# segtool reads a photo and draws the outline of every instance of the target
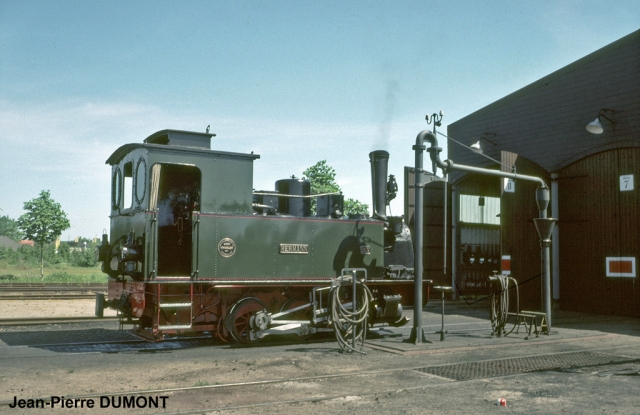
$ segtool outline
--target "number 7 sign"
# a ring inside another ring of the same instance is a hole
[[[630,175],[621,175],[620,178],[620,191],[630,191],[634,190],[634,175],[632,174]]]

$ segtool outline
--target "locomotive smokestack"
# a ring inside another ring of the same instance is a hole
[[[387,170],[389,155],[388,151],[378,150],[370,153],[371,173],[372,181],[373,209],[373,217],[380,220],[387,221],[386,212],[387,197],[386,196],[386,186]]]

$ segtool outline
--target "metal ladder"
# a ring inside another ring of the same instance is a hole
[[[189,318],[189,324],[180,324],[158,325],[158,331],[192,329],[193,313],[193,285],[190,286],[190,302],[173,303],[167,302],[165,303],[161,302],[160,284],[158,284],[157,293],[158,308],[157,313],[157,321],[160,321],[160,313],[162,309],[181,309],[188,308],[190,309]]]

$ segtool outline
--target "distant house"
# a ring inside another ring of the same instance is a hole
[[[9,237],[7,236],[0,236],[0,247],[7,249],[17,250],[19,248],[20,244]]]
[[[35,242],[30,240],[21,240],[19,243],[19,245],[23,246],[24,245],[35,246]]]
[[[82,242],[80,241],[81,237],[77,237],[72,241],[60,241],[59,237],[56,243],[56,248],[57,250],[58,246],[63,244],[69,246],[69,249],[71,252],[76,251],[83,251],[86,247],[86,242]]]

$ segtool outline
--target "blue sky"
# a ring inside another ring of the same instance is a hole
[[[254,187],[271,191],[276,180],[296,175],[323,158],[336,170],[345,195],[371,204],[368,152],[381,148],[390,152],[390,173],[403,177],[403,166],[413,164],[412,146],[418,132],[426,127],[425,114],[444,110],[442,132],[449,124],[640,28],[640,1],[594,1],[232,1],[7,1],[0,3],[0,214],[16,218],[22,214],[23,203],[47,189],[68,214],[72,227],[63,233],[63,239],[99,236],[108,225],[110,168],[103,162],[123,143],[140,142],[155,131],[167,128],[203,131],[208,124],[217,136],[212,142],[214,149],[261,154],[255,165]],[[402,214],[401,194],[391,206],[393,214]]]

